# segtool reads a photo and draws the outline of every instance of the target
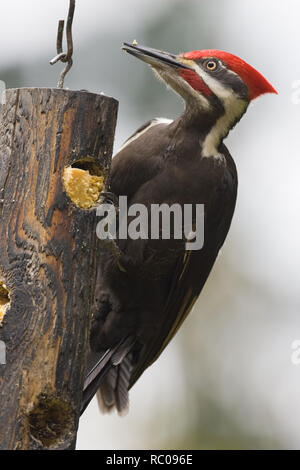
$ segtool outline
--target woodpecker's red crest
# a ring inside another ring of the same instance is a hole
[[[262,74],[253,67],[237,56],[227,52],[218,50],[198,50],[180,54],[182,55],[179,56],[189,60],[197,61],[201,59],[219,59],[230,70],[237,74],[241,78],[248,88],[249,92],[249,98],[252,100],[265,93],[277,93],[276,89],[264,78]],[[186,77],[189,82],[192,86],[194,85],[199,87],[200,91],[206,94],[211,94],[211,90],[199,83],[200,81],[199,76],[191,71],[186,70],[181,72],[181,76]]]

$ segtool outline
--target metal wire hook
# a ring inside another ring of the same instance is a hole
[[[57,54],[50,62],[51,66],[59,61],[67,64],[65,68],[61,74],[59,80],[57,87],[59,88],[63,88],[64,82],[65,77],[68,72],[72,66],[73,62],[72,58],[73,50],[72,28],[72,24],[74,15],[75,5],[75,0],[70,0],[66,29],[67,43],[67,53],[63,52],[62,44],[64,27],[65,21],[60,19],[58,24],[57,41],[56,45],[57,49]]]

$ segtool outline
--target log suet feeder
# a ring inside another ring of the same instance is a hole
[[[101,192],[107,188],[117,114],[118,101],[102,94],[62,89],[38,88],[6,89],[5,104],[1,106],[0,125],[0,340],[6,345],[6,364],[0,364],[0,449],[71,449],[75,447],[83,383],[98,259],[101,243],[96,234],[96,209]]]

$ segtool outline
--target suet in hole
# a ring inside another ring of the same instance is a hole
[[[92,158],[88,157],[77,161],[64,169],[63,178],[64,187],[67,194],[75,205],[83,209],[88,209],[97,205],[100,195],[104,188],[104,180],[105,176],[103,171]]]
[[[9,292],[4,282],[2,281],[0,281],[0,327],[10,303],[10,299]]]
[[[56,397],[41,394],[38,398],[37,402],[27,417],[29,425],[30,433],[34,439],[38,440],[45,447],[51,448],[49,447],[57,446],[64,441],[66,437],[72,428],[74,419],[73,415],[73,411],[69,404],[62,400]]]

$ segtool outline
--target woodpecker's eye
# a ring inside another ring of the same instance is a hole
[[[210,71],[212,71],[216,69],[217,67],[217,62],[213,60],[210,60],[206,62],[206,69]]]

